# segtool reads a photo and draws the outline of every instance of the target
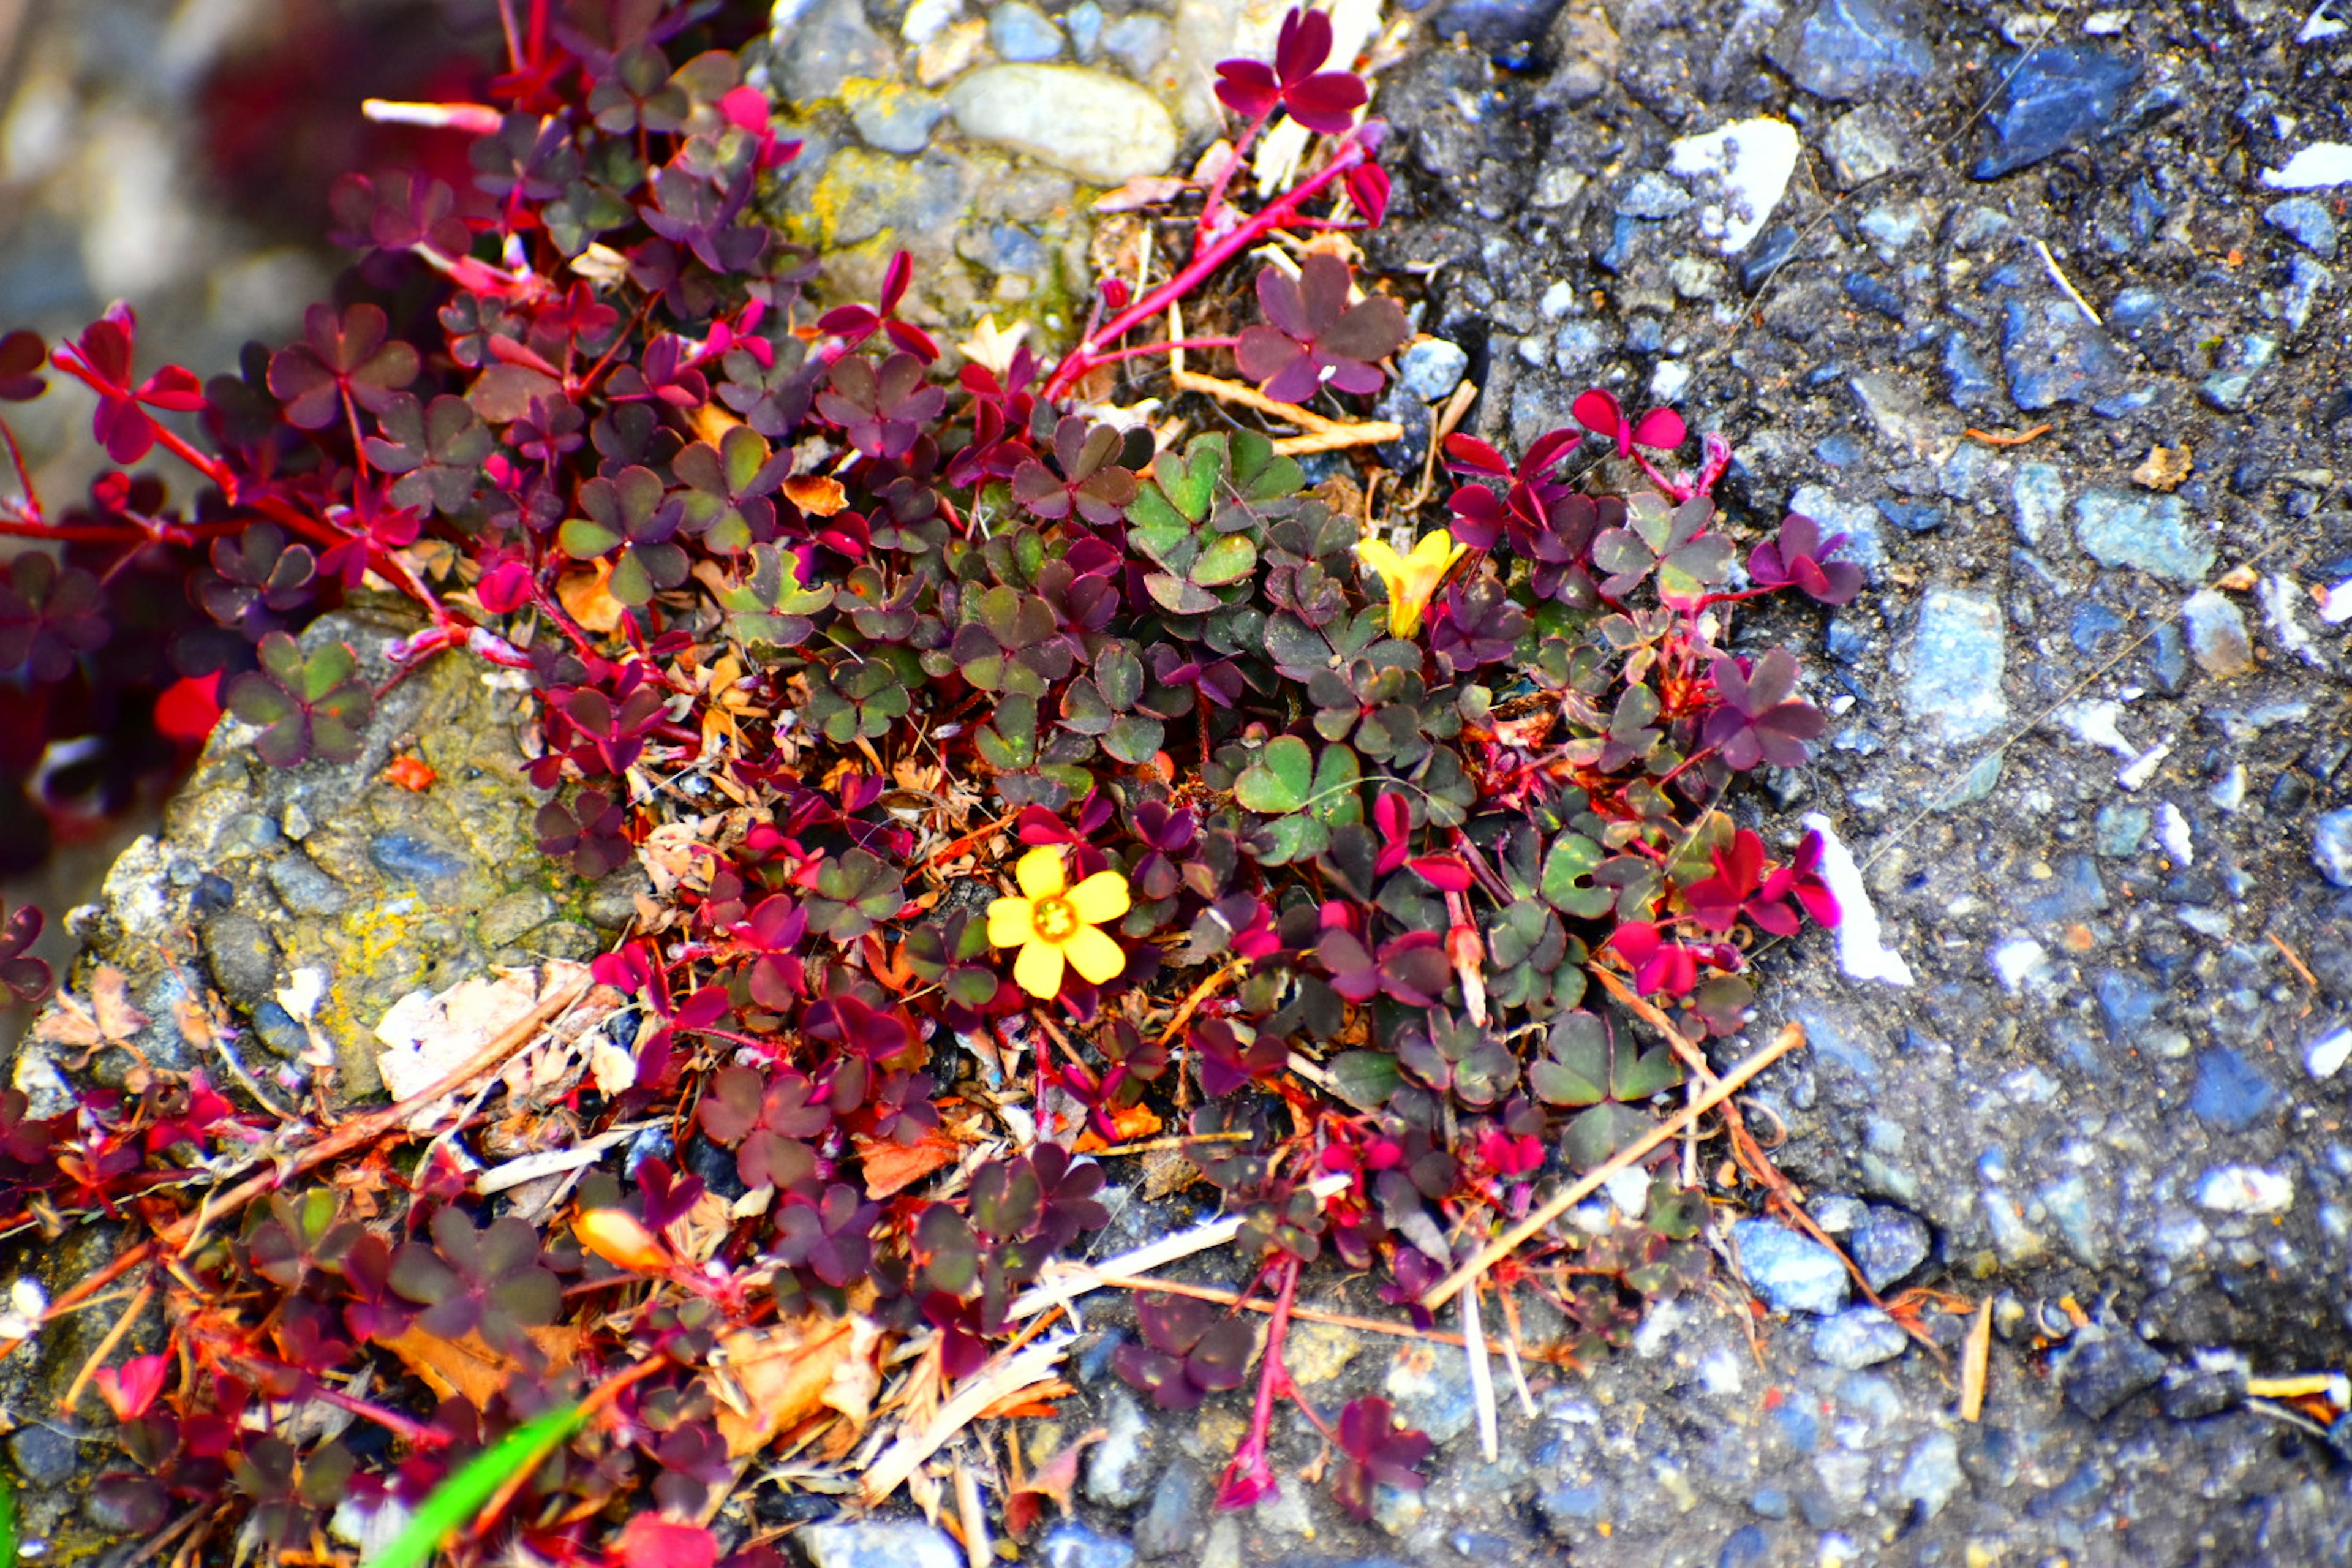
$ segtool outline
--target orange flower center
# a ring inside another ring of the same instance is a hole
[[[1034,904],[1033,923],[1037,934],[1048,942],[1058,942],[1069,938],[1081,922],[1074,908],[1066,898],[1056,896],[1039,900]]]

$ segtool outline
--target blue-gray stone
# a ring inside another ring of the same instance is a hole
[[[2313,196],[2300,195],[2283,199],[2263,209],[2263,219],[2324,260],[2334,260],[2337,248],[2337,232],[2333,214],[2326,204]]]
[[[1129,1508],[1142,1500],[1150,1481],[1150,1454],[1155,1441],[1139,1405],[1124,1387],[1113,1387],[1106,1424],[1108,1436],[1087,1452],[1085,1469],[1085,1496],[1093,1502],[1113,1508]]]
[[[2138,569],[2163,579],[2189,584],[2200,583],[2214,564],[2217,551],[2210,533],[2197,524],[2178,495],[2147,496],[2113,489],[2093,489],[2077,498],[2074,507],[2076,541],[2086,552],[2105,566]]]
[[[1924,594],[1910,652],[1910,668],[1904,692],[1905,706],[1916,717],[1929,722],[1935,739],[1947,745],[1971,742],[1995,731],[2009,717],[2001,683],[2005,662],[2005,624],[1999,602],[1991,596],[1938,588]]]
[[[2089,403],[2117,390],[2124,363],[2104,332],[2070,299],[2048,298],[2031,302],[2014,300],[2005,302],[2001,356],[2011,399],[2021,411],[2040,411],[2065,402]]]
[[[1537,1504],[1548,1529],[1557,1538],[1566,1539],[1580,1526],[1588,1526],[1601,1517],[1605,1499],[1600,1488],[1591,1485],[1564,1485],[1549,1489],[1538,1494]]]
[[[2190,1109],[2201,1121],[2225,1131],[2243,1131],[2258,1122],[2276,1101],[2279,1092],[2251,1061],[2233,1048],[2219,1047],[2202,1053],[2190,1096]]]
[[[1137,1557],[1136,1549],[1126,1542],[1104,1537],[1075,1521],[1056,1524],[1043,1540],[1041,1555],[1045,1568],[1131,1568]]]
[[[1904,79],[1925,79],[1935,68],[1934,55],[1927,42],[1894,6],[1873,0],[1821,0],[1820,4],[1782,27],[1767,54],[1799,89],[1828,100],[1853,100],[1880,84]]]
[[[2106,314],[2107,322],[2117,331],[2137,331],[2147,328],[2162,326],[2168,318],[2169,307],[2163,295],[2151,289],[2136,287],[2120,290],[2111,302]]]
[[[1136,1554],[1151,1561],[1197,1550],[1205,1535],[1209,1522],[1202,1476],[1187,1461],[1178,1460],[1163,1474],[1152,1495],[1150,1505],[1134,1526],[1133,1539]]]
[[[873,30],[860,0],[814,0],[793,25],[788,47],[782,48],[784,96],[793,102],[811,102],[837,97],[844,83],[854,79],[887,79],[897,68],[895,51]]]
[[[2200,395],[2211,406],[2222,412],[2242,412],[2250,403],[2254,381],[2276,355],[2277,340],[2250,333],[2231,345],[2227,355],[2228,364],[2202,380]]]
[[[1801,1453],[1810,1453],[1818,1447],[1822,1436],[1819,1414],[1800,1403],[1783,1403],[1771,1413],[1788,1443]]]
[[[913,89],[893,87],[882,91],[858,95],[849,107],[850,118],[861,139],[877,150],[908,155],[923,150],[939,121],[945,116],[948,105],[939,95]]]
[[[1738,269],[1738,281],[1743,292],[1753,296],[1795,253],[1800,236],[1794,226],[1783,223],[1772,226],[1753,240],[1741,255]]]
[[[1897,1483],[1897,1495],[1916,1503],[1928,1520],[1937,1516],[1964,1482],[1957,1437],[1948,1432],[1935,1432],[1921,1439],[1912,1453]]]
[[[2137,856],[2146,845],[2152,823],[2152,816],[2147,808],[2127,801],[2114,801],[2102,807],[2094,821],[2095,842],[2099,854],[2113,858],[2126,858]]]
[[[1562,375],[1573,375],[1579,371],[1597,363],[1607,353],[1608,344],[1601,327],[1592,321],[1579,320],[1563,322],[1555,334],[1551,353],[1553,365]]]
[[[1070,8],[1063,16],[1063,25],[1070,38],[1075,54],[1082,61],[1092,61],[1098,53],[1105,26],[1105,15],[1096,0],[1082,0],[1081,4]]]
[[[2185,682],[2188,670],[2188,658],[2185,640],[2178,626],[2167,620],[2154,629],[2149,647],[2150,668],[2160,688],[2169,694],[2179,693]]]
[[[1618,214],[1614,218],[1611,237],[1606,246],[1593,255],[1595,263],[1612,275],[1622,275],[1633,258],[1637,242],[1646,231],[1643,221]]]
[[[2307,321],[2318,294],[2332,283],[2334,276],[2330,269],[2306,257],[2297,256],[2292,259],[2289,283],[2282,297],[2279,314],[2291,331],[2300,331]]]
[[[1926,1222],[1907,1211],[1885,1205],[1870,1205],[1864,1220],[1846,1239],[1847,1249],[1873,1290],[1883,1290],[1912,1273],[1927,1258],[1933,1240]]]
[[[1882,515],[1891,523],[1907,532],[1925,533],[1941,528],[1947,521],[1946,509],[1929,502],[1881,498],[1875,504]]]
[[[1961,332],[1953,329],[1947,336],[1941,356],[1948,399],[1956,407],[1967,410],[1992,406],[2001,388]]]
[[[1769,1540],[1760,1527],[1751,1524],[1740,1527],[1726,1540],[1717,1555],[1717,1568],[1762,1568],[1771,1560]]]
[[[1847,272],[1843,281],[1843,290],[1853,302],[1899,323],[1905,319],[1905,307],[1902,296],[1882,280],[1865,272]]]
[[[369,845],[369,858],[386,877],[414,883],[456,880],[466,876],[469,865],[465,856],[452,847],[410,834],[394,832],[380,835]]]
[[[1044,14],[1022,0],[1006,0],[990,14],[988,25],[989,44],[1001,58],[1016,63],[1034,63],[1053,59],[1060,54],[1065,41],[1060,28]]]
[[[1654,171],[1645,171],[1637,175],[1619,200],[1615,210],[1622,216],[1655,221],[1675,217],[1688,208],[1696,198],[1682,185]]]
[[[1634,317],[1627,322],[1624,341],[1626,349],[1631,353],[1646,354],[1657,353],[1663,348],[1664,341],[1664,322],[1658,318],[1645,314]]]
[[[2051,528],[2061,519],[2065,500],[2064,476],[2059,466],[2047,462],[2029,462],[2020,466],[2011,486],[2012,509],[2017,533],[2029,548],[2042,551],[2046,545]]]
[[[1833,432],[1815,445],[1815,454],[1824,464],[1840,468],[1849,468],[1863,460],[1867,454],[1856,439],[1845,432]]]
[[[2086,1417],[2095,1421],[2105,1417],[2134,1395],[2156,1384],[2168,1366],[2165,1358],[2126,1330],[2095,1324],[2078,1331],[2050,1361],[2066,1401]]]
[[[1500,65],[1512,69],[1523,69],[1534,63],[1548,30],[1563,0],[1454,0],[1437,15],[1433,28],[1440,38],[1450,39],[1458,33]]]
[[[1899,1357],[1909,1344],[1909,1334],[1883,1310],[1864,1306],[1849,1308],[1822,1321],[1812,1333],[1812,1351],[1817,1359],[1830,1365],[1851,1371],[1858,1370]]]
[[[2165,999],[2165,993],[2142,974],[2131,970],[2112,969],[2100,973],[2094,986],[2109,1041],[2126,1048],[2137,1046],[2142,1034],[2151,1026]]]
[[[1987,121],[1994,140],[1969,173],[1977,180],[1992,180],[2027,166],[2061,151],[2084,144],[2103,132],[2116,116],[2123,92],[2140,78],[2140,63],[2084,47],[2038,47],[2010,76],[1999,107]]]
[[[1751,1219],[1734,1222],[1733,1234],[1742,1271],[1749,1286],[1775,1310],[1828,1315],[1843,1308],[1849,1298],[1851,1279],[1841,1259],[1833,1250],[1773,1220]]]
[[[1790,1494],[1777,1487],[1766,1487],[1759,1489],[1750,1499],[1749,1506],[1752,1510],[1767,1519],[1786,1520],[1792,1515],[1794,1505]]]
[[[2313,831],[2312,862],[2330,884],[2341,889],[2352,889],[2352,806],[2325,812],[2315,820]]]
[[[1926,224],[1927,213],[1918,203],[1904,202],[1881,205],[1865,214],[1857,225],[1862,234],[1885,254],[1899,251],[1915,239]]]
[[[62,1488],[71,1479],[79,1468],[75,1440],[47,1425],[27,1425],[9,1437],[9,1454],[21,1479],[38,1489]]]
[[[1112,22],[1102,31],[1102,47],[1138,79],[1147,76],[1166,58],[1172,37],[1171,26],[1163,18],[1136,12]]]
[[[1433,402],[1451,395],[1468,368],[1468,354],[1458,346],[1443,339],[1430,338],[1416,342],[1405,351],[1398,363],[1399,384],[1420,402]]]
[[[949,1535],[936,1527],[918,1522],[862,1521],[854,1522],[830,1521],[806,1526],[796,1536],[813,1568],[963,1568],[964,1555]]]
[[[2242,615],[2234,602],[2218,590],[2203,589],[2189,596],[2183,604],[2182,616],[2190,651],[2206,673],[2217,679],[2228,679],[2253,668],[2254,656]]]
[[[2083,921],[2109,908],[2109,899],[2093,857],[2078,853],[2060,858],[2049,879],[2025,884],[2032,891],[2022,893],[2016,901],[2031,921],[2047,925],[2061,925]]]
[[[2110,641],[2126,626],[2124,619],[2105,605],[2090,600],[2078,605],[2070,622],[2069,638],[2079,653],[2095,658],[2105,651]]]

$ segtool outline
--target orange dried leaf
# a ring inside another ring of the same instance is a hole
[[[402,756],[393,760],[385,768],[385,778],[397,786],[413,793],[421,793],[430,788],[437,780],[437,772],[423,760],[410,756]]]
[[[609,592],[608,584],[612,573],[612,563],[599,559],[588,570],[565,573],[557,582],[557,596],[567,612],[587,631],[600,635],[612,633],[620,624],[627,607]]]
[[[814,1315],[762,1328],[734,1331],[719,1341],[720,1362],[714,1371],[718,1426],[733,1458],[754,1452],[776,1436],[824,1409],[835,1410],[859,1426],[868,1419],[880,1384],[878,1326],[853,1313],[835,1321]]]
[[[831,517],[845,510],[848,501],[846,491],[837,479],[825,476],[804,475],[785,479],[782,487],[783,494],[804,512],[816,517]]]
[[[406,1366],[441,1397],[460,1396],[483,1408],[523,1370],[519,1363],[491,1348],[473,1331],[455,1341],[436,1336],[412,1325],[396,1338],[383,1342]],[[572,1327],[552,1326],[527,1330],[531,1340],[554,1367],[568,1366],[575,1357],[583,1331]]]
[[[659,1273],[667,1270],[670,1262],[669,1253],[657,1237],[634,1215],[620,1208],[605,1208],[585,1211],[575,1221],[574,1229],[585,1248],[619,1268],[641,1273]]]
[[[890,1196],[936,1171],[956,1163],[961,1153],[961,1146],[938,1129],[930,1129],[919,1142],[908,1146],[887,1140],[853,1139],[861,1155],[866,1195],[877,1200]]]
[[[1011,1392],[983,1408],[977,1415],[982,1419],[1016,1416],[1051,1416],[1058,1413],[1051,1401],[1076,1394],[1076,1389],[1057,1376]]]

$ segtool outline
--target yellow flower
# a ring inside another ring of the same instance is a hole
[[[1379,540],[1365,540],[1355,546],[1358,556],[1386,584],[1391,635],[1402,638],[1413,637],[1420,630],[1423,614],[1443,579],[1466,548],[1443,531],[1422,537],[1409,556],[1402,556],[1390,545]]]
[[[988,933],[992,944],[1022,948],[1013,966],[1015,982],[1034,997],[1051,999],[1061,991],[1066,959],[1087,981],[1099,985],[1122,973],[1125,955],[1117,942],[1096,927],[1121,917],[1130,909],[1129,883],[1118,872],[1105,869],[1069,888],[1061,849],[1042,846],[1029,850],[1015,866],[1015,877],[1024,895],[999,898],[990,906]]]

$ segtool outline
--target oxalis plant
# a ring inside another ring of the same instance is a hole
[[[1376,1397],[1321,1409],[1286,1372],[1285,1342],[1309,1268],[1360,1275],[1421,1330],[1449,1270],[1653,1130],[1702,1043],[1749,1016],[1753,943],[1839,918],[1814,837],[1782,850],[1723,811],[1741,774],[1803,765],[1823,726],[1790,651],[1734,646],[1738,606],[1784,588],[1834,605],[1861,584],[1811,520],[1791,515],[1743,552],[1710,496],[1731,452],[1713,435],[1688,472],[1683,418],[1591,392],[1520,457],[1454,435],[1446,511],[1365,524],[1351,499],[1254,429],[1154,426],[1127,404],[1173,352],[1228,356],[1266,405],[1347,409],[1382,387],[1408,315],[1348,259],[1390,200],[1364,81],[1330,63],[1328,19],[1294,12],[1272,60],[1219,68],[1234,141],[1153,219],[1178,236],[1168,277],[1103,280],[1077,345],[1052,363],[992,340],[950,374],[932,337],[900,315],[911,268],[899,256],[872,303],[809,308],[818,261],[771,230],[776,177],[794,155],[704,0],[533,0],[482,103],[385,106],[468,145],[470,184],[400,172],[347,178],[335,206],[359,262],[296,341],[215,378],[142,366],[127,306],[53,348],[25,331],[0,338],[0,399],[68,377],[98,395],[94,436],[112,463],[81,503],[53,510],[18,458],[0,531],[30,545],[0,567],[9,759],[134,709],[58,787],[121,793],[222,716],[272,766],[351,762],[378,696],[357,649],[302,628],[359,594],[405,599],[418,629],[383,651],[396,681],[431,658],[472,658],[519,674],[534,697],[541,847],[589,879],[652,863],[660,897],[592,975],[606,1049],[533,1100],[546,1148],[635,1127],[552,1211],[525,1212],[395,1110],[285,1125],[240,1088],[145,1066],[48,1120],[0,1095],[0,1226],[52,1236],[88,1219],[126,1227],[113,1264],[15,1321],[19,1336],[105,1291],[169,1322],[166,1350],[94,1359],[67,1398],[102,1400],[121,1451],[87,1502],[104,1529],[261,1554],[310,1552],[333,1521],[384,1560],[765,1564],[773,1547],[713,1518],[747,1479],[831,1490],[887,1472],[971,1533],[988,1525],[927,1466],[975,1412],[1050,1409],[1056,1263],[1108,1223],[1106,1161],[1165,1154],[1158,1180],[1216,1191],[1244,1285],[1143,1292],[1115,1372],[1166,1410],[1242,1396],[1252,1415],[1216,1499],[1236,1508],[1275,1490],[1274,1416],[1294,1405],[1328,1444],[1309,1467],[1360,1518],[1383,1487],[1419,1488],[1429,1443]],[[1565,1336],[1525,1352],[1570,1364],[1629,1336],[1644,1306],[1704,1277],[1703,1207],[1665,1152],[1601,1226],[1543,1226],[1483,1280],[1518,1350],[1518,1293],[1549,1302]],[[1234,193],[1253,142],[1286,117],[1317,134],[1299,176],[1255,207]],[[28,909],[0,925],[0,984],[29,1001],[50,986]],[[1017,1535],[1071,1478],[995,1471],[967,1444]],[[1154,336],[1175,306],[1238,321],[1233,336]],[[136,464],[161,456],[195,474],[180,504]]]

